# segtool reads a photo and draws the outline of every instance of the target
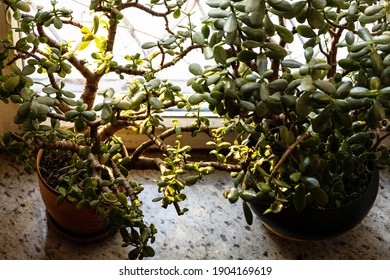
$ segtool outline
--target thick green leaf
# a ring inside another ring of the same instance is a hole
[[[296,113],[301,117],[306,117],[312,110],[312,105],[310,101],[310,92],[305,92],[297,99],[296,106]]]
[[[196,93],[192,95],[188,98],[188,102],[192,105],[196,105],[203,101],[204,99],[204,95],[201,93]]]
[[[176,38],[173,36],[172,36],[168,38],[163,40],[161,43],[162,46],[167,47],[168,47],[176,41]]]
[[[205,37],[202,32],[197,32],[195,33],[194,33],[192,38],[195,44],[197,44],[203,47],[205,46]]]
[[[282,61],[282,65],[286,67],[293,68],[298,68],[302,66],[302,63],[293,59],[286,59]]]
[[[251,40],[244,40],[246,41],[242,42],[242,46],[246,48],[251,49],[256,48],[261,46],[261,43],[257,41]]]
[[[226,21],[224,25],[224,31],[228,33],[231,33],[236,31],[238,26],[236,15],[233,13],[228,16]]]
[[[237,188],[231,188],[229,192],[228,193],[227,197],[229,201],[229,202],[234,203],[239,199],[239,192]]]
[[[369,45],[369,42],[365,41],[360,41],[353,43],[350,47],[350,51],[353,52],[357,52],[361,51],[361,50]]]
[[[336,92],[336,88],[331,82],[323,80],[317,80],[313,81],[314,86],[326,93],[329,94],[335,94]]]
[[[282,144],[287,147],[291,145],[295,140],[294,135],[290,132],[286,126],[281,126],[279,129],[280,136]]]
[[[295,183],[299,182],[301,177],[301,173],[300,172],[296,172],[291,174],[290,175],[289,177],[291,181]]]
[[[241,170],[238,174],[234,181],[234,187],[237,187],[242,184],[244,178],[245,172],[244,170]],[[213,144],[215,144],[214,142]]]
[[[147,42],[143,44],[142,47],[144,49],[149,49],[157,46],[157,43],[155,42]]]
[[[131,250],[128,254],[128,259],[131,260],[136,260],[138,257],[141,251],[141,249],[137,247],[137,248]]]
[[[337,112],[342,113],[348,113],[350,111],[350,107],[348,102],[346,100],[340,99],[333,99],[334,108]]]
[[[356,1],[352,1],[349,7],[348,8],[348,12],[347,10],[348,15],[351,15],[352,16],[356,14],[358,10],[358,3]]]
[[[151,104],[152,108],[156,109],[157,110],[163,109],[164,107],[163,103],[158,98],[154,96],[151,96],[149,99],[149,103]]]
[[[374,5],[366,6],[368,7],[364,10],[364,14],[367,16],[371,16],[374,15],[383,10],[384,6],[381,4],[379,5]]]
[[[359,62],[349,59],[341,59],[338,61],[338,65],[349,72],[351,71],[355,71],[360,69],[361,67],[359,63]]]
[[[241,101],[241,104],[246,111],[255,111],[256,109],[255,103],[254,105],[253,103],[246,101]]]
[[[374,99],[373,102],[373,108],[375,116],[377,120],[381,120],[385,119],[385,112],[383,106],[382,107],[381,103]]]
[[[373,43],[376,44],[386,44],[384,45],[390,44],[390,36],[388,35],[380,35],[375,37],[374,36]]]
[[[187,186],[191,186],[195,184],[196,184],[196,181],[197,183],[199,179],[199,175],[190,175],[192,176],[188,176],[186,179],[185,183]]]
[[[314,8],[309,8],[307,15],[307,19],[309,24],[312,28],[318,29],[322,27],[325,23],[324,17],[322,13],[316,9]]]
[[[265,33],[269,36],[273,36],[275,33],[276,29],[275,25],[268,15],[269,14],[266,14],[264,20],[264,27]]]
[[[252,225],[253,221],[253,214],[247,203],[244,200],[243,203],[243,208],[245,219],[248,225]]]
[[[282,60],[286,57],[288,53],[287,53],[286,49],[281,46],[277,44],[271,43],[267,43],[266,42],[265,47],[271,50],[266,52],[267,57],[269,57],[273,59]]]
[[[266,73],[267,75],[268,67],[268,61],[267,56],[263,53],[259,53],[256,58],[256,62],[258,69],[258,71],[259,75],[265,77]],[[256,79],[257,77],[253,78]]]
[[[313,119],[312,126],[314,131],[319,133],[323,132],[330,127],[332,111],[332,107],[330,106],[328,106],[320,112],[314,120]]]
[[[268,110],[267,104],[264,102],[262,101],[258,104],[257,104],[255,112],[258,117],[262,118],[267,114]]]
[[[324,190],[318,187],[311,189],[310,192],[311,197],[314,201],[316,203],[321,206],[325,206],[327,205],[329,200],[328,196]]]
[[[268,4],[276,10],[279,11],[284,12],[288,12],[292,10],[292,4],[291,6],[290,2],[283,0],[268,0]]]
[[[257,58],[257,53],[253,51],[249,50],[243,50],[239,52],[237,56],[238,60],[242,62],[248,62]]]
[[[316,178],[312,177],[302,177],[301,179],[307,189],[310,191],[315,188],[320,188],[320,184],[318,180]]]
[[[292,43],[294,41],[294,37],[292,32],[284,26],[276,25],[275,28],[277,33],[284,42],[288,43]]]
[[[96,113],[93,111],[83,111],[81,114],[85,120],[92,121],[94,121],[96,118]]]
[[[18,76],[12,76],[3,84],[3,88],[7,91],[9,92],[13,90],[18,86],[20,79],[20,77]]]
[[[326,63],[316,63],[312,68],[312,69],[323,70],[329,70],[331,69],[331,65],[330,65]]]
[[[161,82],[161,80],[156,78],[154,79],[153,79],[149,81],[145,84],[148,88],[149,90],[153,90],[158,88],[160,86]],[[114,95],[114,91],[112,89],[111,93],[112,91],[112,96]]]
[[[213,55],[214,59],[216,62],[221,64],[224,65],[226,64],[227,56],[226,50],[221,46],[216,46],[213,51]]]
[[[382,11],[378,13],[370,16],[368,16],[364,14],[360,15],[359,20],[362,25],[364,25],[368,24],[373,23],[385,17],[385,13],[386,12]]]
[[[26,65],[23,69],[22,73],[25,77],[26,76],[33,74],[35,71],[35,67],[32,65]]]
[[[307,91],[311,91],[315,89],[314,85],[313,84],[313,80],[311,76],[309,75],[307,75],[301,79],[301,83],[300,84],[303,90]]]
[[[30,12],[30,6],[24,1],[21,1],[17,2],[17,8],[22,11],[27,13]]]
[[[284,208],[283,203],[280,202],[280,201],[276,201],[272,203],[270,207],[271,212],[277,214],[275,213],[280,213],[283,209]]]
[[[304,25],[299,25],[298,27],[297,25],[297,30],[298,34],[306,38],[313,38],[317,36],[317,35],[310,26]]]
[[[54,17],[54,19],[53,23],[55,28],[57,29],[61,29],[63,25],[63,24],[62,20],[58,17]]]
[[[369,97],[373,96],[374,93],[372,92],[368,89],[364,87],[355,87],[351,89],[349,94],[352,98],[359,99],[367,97]]]
[[[204,95],[204,99],[210,104],[216,106],[219,102],[218,100],[213,98],[209,92],[204,92],[203,95]]]
[[[390,86],[380,89],[377,93],[378,95],[379,96],[385,99],[390,100]]]
[[[249,18],[250,23],[254,26],[260,26],[264,23],[265,13],[266,15],[265,5],[260,5],[260,8],[250,13]]]
[[[301,211],[305,208],[306,204],[306,193],[305,188],[303,185],[299,185],[295,187],[295,191],[293,200],[295,208],[297,211]]]
[[[48,106],[52,106],[55,102],[56,101],[52,98],[47,96],[41,96],[37,98],[37,101],[42,104],[44,104]]]
[[[314,55],[314,51],[313,47],[309,46],[305,48],[304,51],[304,56],[306,60],[307,63],[309,63],[312,59]]]
[[[345,36],[346,43],[349,45],[353,44],[355,40],[355,36],[353,32],[352,31],[348,31]]]
[[[253,12],[258,9],[261,5],[261,1],[255,0],[248,0],[246,3],[245,8],[245,12],[248,13]]]
[[[191,83],[191,87],[195,92],[199,93],[203,93],[204,91],[203,87],[198,82],[194,81]]]
[[[301,145],[307,148],[312,148],[317,147],[320,143],[321,140],[320,139],[317,135],[313,135],[313,136],[307,139],[301,143]]]
[[[374,73],[378,76],[380,76],[382,73],[384,68],[382,59],[380,55],[377,51],[378,50],[372,49],[370,54],[372,67],[374,71]]]
[[[279,91],[284,91],[287,87],[289,83],[288,82],[286,79],[278,79],[274,81],[273,81],[267,85],[267,86],[269,90],[274,92]]]
[[[325,0],[312,0],[311,3],[313,6],[315,8],[320,10],[325,8],[327,5],[327,1]]]
[[[332,99],[330,95],[326,93],[318,91],[316,91],[311,95],[311,99],[318,105],[323,104],[329,104],[329,103]]]
[[[208,15],[213,18],[224,18],[228,17],[230,13],[228,11],[217,8],[218,9],[213,9],[208,12]]]
[[[371,41],[373,39],[371,34],[369,30],[368,29],[364,27],[365,28],[362,28],[358,29],[357,33],[360,38],[365,41]]]
[[[341,84],[340,84],[335,93],[335,97],[338,98],[343,98],[347,97],[348,94],[351,89],[352,89],[353,85],[351,81],[346,81]]]
[[[221,0],[219,4],[219,7],[222,9],[227,9],[230,5],[230,0]]]
[[[205,1],[207,5],[213,8],[219,8],[220,6],[221,1],[219,0],[209,0]]]

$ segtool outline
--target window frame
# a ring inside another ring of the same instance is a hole
[[[22,128],[14,123],[13,119],[19,106],[18,104],[5,104],[0,101],[0,133],[3,133],[7,131],[20,131]],[[167,111],[163,113],[163,124],[165,128],[161,126],[156,129],[156,133],[157,135],[165,131],[165,130],[173,127],[173,121],[177,120],[181,126],[189,126],[192,121],[194,121],[194,118],[183,115],[176,115],[175,112]],[[147,136],[138,134],[128,129],[124,128],[115,135],[119,136],[122,140],[128,149],[135,149],[144,142],[150,140]],[[192,137],[189,133],[183,133],[182,142],[196,150],[210,150],[211,148],[205,144],[211,138],[204,133],[199,133],[196,137]],[[6,36],[6,32],[11,25],[7,22],[6,11],[4,4],[0,2],[0,37]],[[207,108],[203,108],[202,111],[207,113],[206,115],[210,122],[210,128],[220,127],[223,120],[224,119],[216,115],[211,112],[207,112]],[[176,139],[173,135],[167,139],[166,143],[173,146]],[[63,123],[63,128],[70,128],[67,124]]]

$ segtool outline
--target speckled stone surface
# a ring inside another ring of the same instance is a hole
[[[182,206],[191,209],[183,216],[177,216],[174,208],[162,209],[158,204],[150,201],[158,195],[153,179],[159,174],[152,171],[138,171],[133,173],[134,179],[144,184],[145,191],[141,198],[144,203],[145,220],[156,225],[159,231],[154,247],[156,254],[155,259],[273,259],[390,259],[390,192],[389,187],[390,173],[382,171],[379,194],[375,204],[371,211],[361,224],[346,234],[324,241],[297,242],[283,239],[267,231],[257,218],[251,227],[245,223],[240,204],[232,205],[222,197],[222,192],[231,186],[232,180],[224,173],[217,173],[204,179],[200,184],[187,188],[186,193],[188,198]],[[37,186],[35,174],[28,174],[14,162],[0,154],[0,259],[87,259],[92,260],[111,259],[126,259],[129,248],[122,248],[119,235],[91,244],[82,244],[67,240],[58,235],[46,218],[45,209]]]

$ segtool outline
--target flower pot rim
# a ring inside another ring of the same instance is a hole
[[[354,200],[339,207],[327,208],[313,208],[305,207],[302,211],[298,211],[292,206],[284,209],[279,213],[271,213],[263,214],[267,206],[254,202],[247,202],[253,211],[267,227],[272,229],[276,233],[289,239],[300,240],[318,240],[325,239],[342,234],[350,230],[362,222],[362,221],[368,214],[375,202],[379,188],[379,169],[374,169],[370,180],[366,188],[359,197]]]

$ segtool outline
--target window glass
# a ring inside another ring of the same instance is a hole
[[[138,53],[143,57],[147,57],[158,51],[157,47],[148,49],[144,49],[141,47],[144,42],[151,42],[162,41],[170,35],[165,28],[165,21],[161,18],[152,16],[137,9],[131,8],[123,11],[124,17],[121,21],[117,32],[114,51],[115,59],[118,63],[122,63],[126,64],[126,56]],[[203,55],[200,50],[194,50],[188,56],[173,67],[165,69],[157,74],[159,78],[167,78],[175,84],[179,85],[185,94],[192,91],[186,86],[186,82],[191,76],[188,70],[188,66],[195,61],[201,64],[205,63]],[[206,16],[208,7],[202,0],[187,0],[182,7],[183,11],[178,19],[173,19],[170,23],[169,29],[175,33],[181,29],[183,30],[188,27],[188,18],[185,14],[191,14],[191,24],[195,25],[200,28],[202,18]],[[60,8],[64,7],[73,11],[73,16],[74,20],[87,27],[92,27],[93,17],[89,10],[89,1],[75,0],[57,0],[56,7]],[[74,49],[81,43],[82,33],[75,34],[75,28],[64,24],[60,31],[51,26],[49,31],[53,37],[59,40],[72,41],[72,45]],[[121,79],[114,73],[110,73],[101,81],[100,86],[101,90],[112,87],[117,91],[126,90],[129,77]],[[62,80],[66,83],[66,90],[73,92],[80,95],[84,87],[82,78],[76,70]],[[51,1],[47,0],[32,0],[32,9],[36,10],[41,7],[47,9],[51,9]],[[33,78],[43,83],[47,83],[43,76],[35,73]],[[88,50],[77,54],[80,59],[84,56],[91,56]],[[145,4],[149,4],[151,0],[141,0],[140,3]],[[104,34],[104,30],[99,30],[100,34]],[[85,57],[86,60],[91,60],[90,57]]]

